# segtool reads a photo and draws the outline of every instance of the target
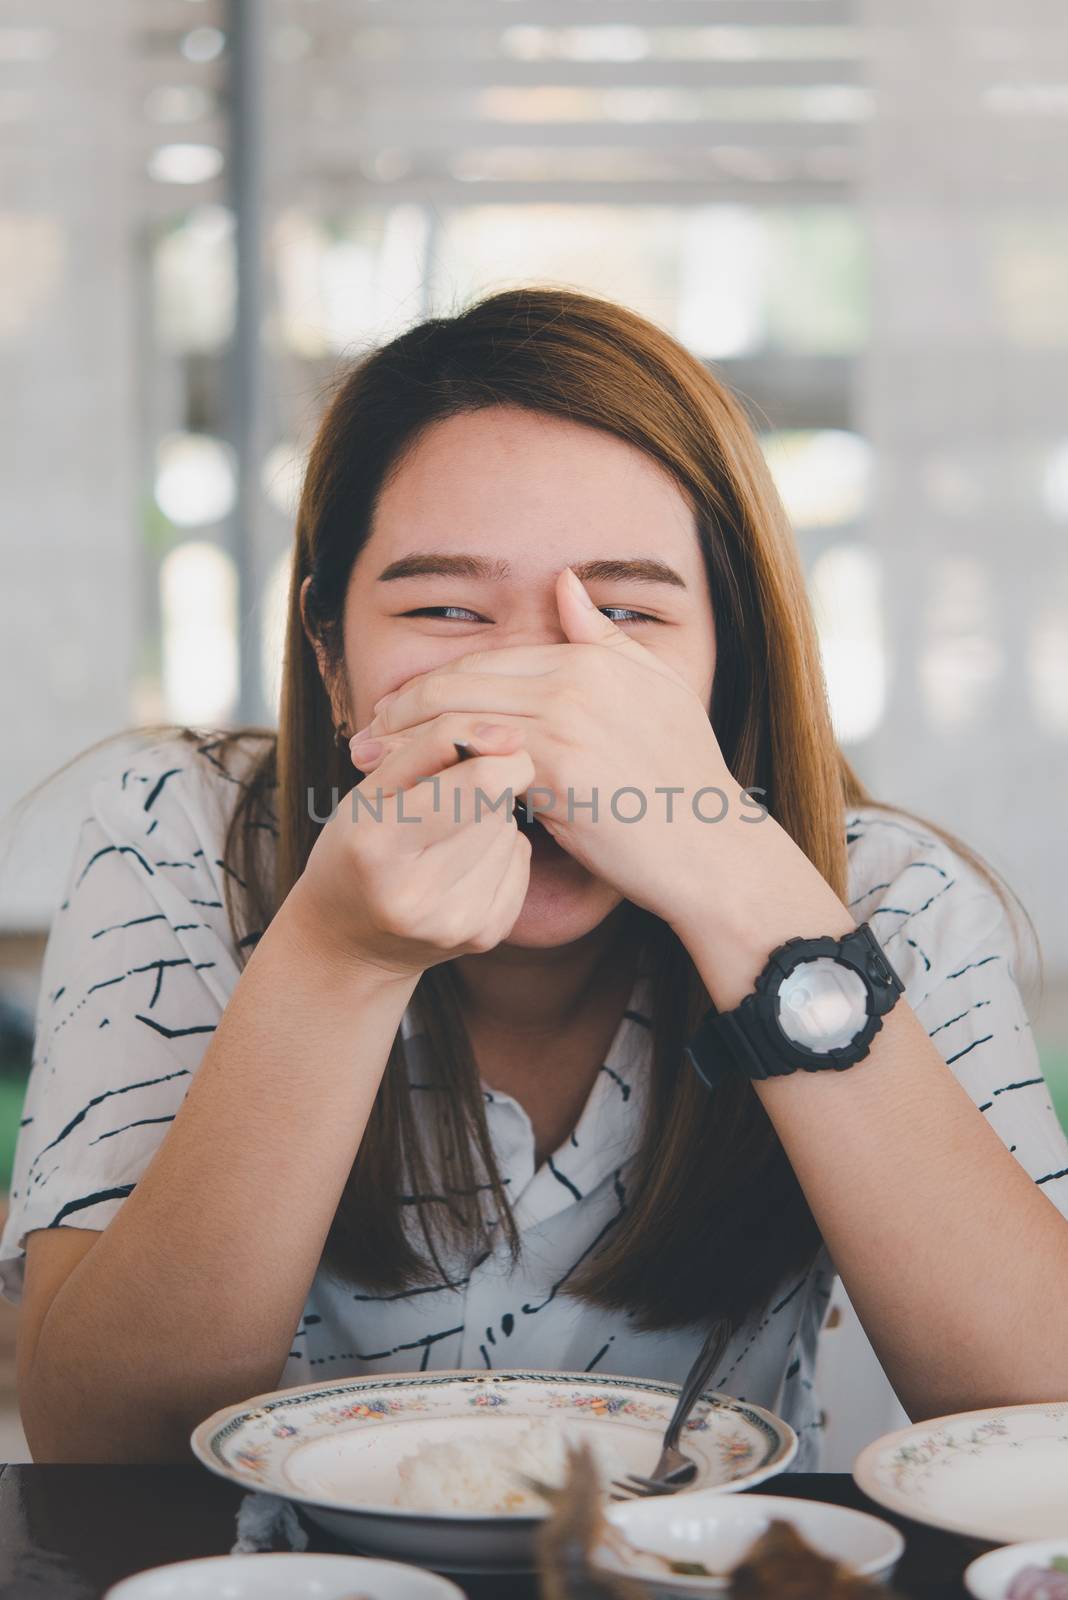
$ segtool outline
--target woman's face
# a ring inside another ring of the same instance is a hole
[[[475,650],[566,643],[555,601],[555,578],[566,564],[577,569],[594,601],[615,623],[672,667],[709,706],[715,661],[715,623],[691,505],[668,473],[639,449],[593,427],[501,405],[431,424],[379,498],[370,535],[352,569],[344,613],[345,689],[352,728],[370,723],[374,701],[412,678]],[[528,947],[557,947],[592,931],[621,901],[620,895],[561,851],[533,852],[529,892],[507,944]],[[583,574],[590,562],[637,562],[652,559],[671,568],[682,584],[621,571],[616,577]],[[391,576],[398,563],[419,556],[419,572]]]

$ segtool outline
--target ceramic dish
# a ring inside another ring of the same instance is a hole
[[[903,1536],[889,1524],[869,1514],[827,1503],[773,1495],[724,1496],[721,1492],[698,1491],[687,1495],[615,1504],[606,1515],[638,1554],[621,1558],[602,1544],[595,1553],[593,1563],[598,1570],[638,1578],[657,1597],[695,1597],[721,1594],[730,1586],[727,1574],[776,1517],[788,1521],[815,1551],[850,1567],[857,1574],[884,1579],[890,1576],[906,1545]],[[724,1576],[666,1574],[644,1551],[678,1561],[699,1562]]]
[[[286,1389],[225,1408],[202,1422],[191,1436],[192,1452],[211,1470],[249,1489],[273,1493],[302,1507],[307,1516],[354,1547],[376,1554],[395,1555],[445,1571],[527,1571],[533,1566],[533,1536],[545,1512],[509,1514],[407,1509],[398,1505],[398,1464],[425,1445],[474,1439],[507,1445],[534,1422],[556,1422],[571,1438],[606,1442],[628,1470],[649,1473],[658,1458],[661,1437],[678,1395],[678,1385],[641,1379],[526,1370],[370,1376]],[[692,1489],[735,1490],[750,1487],[783,1470],[797,1453],[798,1440],[790,1426],[762,1408],[723,1395],[705,1394],[684,1431],[684,1448],[699,1467]]]
[[[877,1439],[862,1450],[853,1464],[853,1478],[872,1500],[897,1513],[951,1531],[998,1544],[1068,1535],[1068,1401],[1043,1402],[962,1413],[917,1423]]]
[[[979,1600],[1004,1600],[1010,1586],[1020,1570],[1029,1565],[1045,1567],[1054,1556],[1068,1557],[1068,1531],[1063,1537],[1010,1545],[978,1557],[965,1570],[963,1580],[968,1591]]]
[[[269,1552],[188,1560],[142,1571],[107,1590],[102,1600],[217,1600],[225,1594],[227,1600],[463,1600],[462,1591],[446,1579],[403,1564],[335,1554]]]

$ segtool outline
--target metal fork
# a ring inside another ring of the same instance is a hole
[[[723,1321],[713,1324],[680,1390],[679,1398],[665,1431],[660,1457],[651,1477],[628,1473],[625,1479],[613,1481],[612,1488],[623,1492],[613,1495],[613,1499],[638,1498],[675,1493],[693,1480],[698,1470],[695,1462],[677,1448],[680,1435],[696,1403],[704,1391],[721,1357],[730,1335],[730,1327]]]

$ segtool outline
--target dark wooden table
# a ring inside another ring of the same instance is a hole
[[[0,1600],[98,1600],[109,1585],[136,1571],[174,1561],[229,1552],[236,1539],[236,1515],[244,1493],[195,1464],[145,1467],[42,1464],[0,1466]],[[953,1536],[889,1514],[861,1493],[847,1474],[783,1474],[752,1491],[819,1499],[870,1511],[899,1526],[908,1541],[893,1584],[908,1600],[960,1600],[966,1594],[960,1576],[967,1562],[990,1545]],[[511,1578],[503,1580],[472,1580],[466,1590],[474,1600],[534,1600],[534,1584]],[[307,1522],[310,1550],[336,1550],[345,1548]]]

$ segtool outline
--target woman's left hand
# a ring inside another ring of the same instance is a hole
[[[741,847],[736,823],[743,811],[751,824],[763,809],[744,794],[726,766],[702,699],[677,673],[593,606],[579,580],[566,567],[557,579],[557,605],[567,644],[477,650],[417,676],[376,702],[374,718],[362,737],[411,745],[412,778],[439,770],[452,751],[452,741],[470,738],[477,724],[489,722],[515,729],[534,760],[536,788],[526,792],[534,813],[557,842],[589,871],[630,900],[672,923],[694,891],[696,860],[716,857],[722,870]],[[360,771],[373,771],[376,761],[352,756]]]

